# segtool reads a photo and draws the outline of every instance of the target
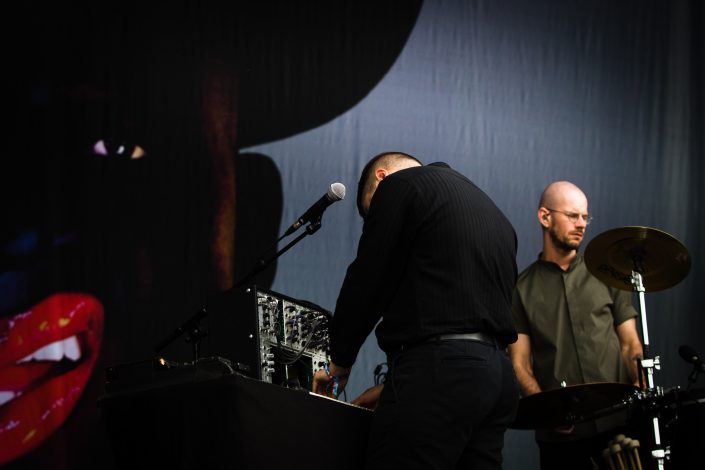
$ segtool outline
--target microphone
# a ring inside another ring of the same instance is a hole
[[[285,233],[284,236],[291,234],[303,225],[322,215],[326,208],[333,203],[343,199],[345,197],[346,187],[341,183],[338,182],[331,184],[326,194],[324,195],[307,210],[302,216],[298,218],[296,222],[289,227]]]
[[[692,363],[697,371],[705,373],[705,364],[702,358],[700,358],[694,349],[687,345],[681,345],[679,348],[679,353],[682,358],[687,362]]]

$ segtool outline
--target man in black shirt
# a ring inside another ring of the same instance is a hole
[[[356,258],[349,267],[338,299],[331,329],[329,373],[319,372],[314,378],[314,392],[331,394],[334,382],[340,395],[362,343],[381,318],[376,330],[379,345],[388,355],[389,373],[373,420],[367,452],[367,468],[443,469],[462,468],[500,468],[504,433],[514,417],[519,395],[516,379],[504,347],[517,339],[511,316],[511,298],[516,279],[516,234],[506,218],[485,193],[462,175],[441,162],[423,167],[415,157],[392,151],[373,158],[362,172],[357,195],[359,213],[365,220]]]

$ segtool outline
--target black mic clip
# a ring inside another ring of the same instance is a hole
[[[305,228],[306,234],[311,235],[321,228],[322,220],[322,215],[319,215],[319,216],[312,220],[310,222]]]

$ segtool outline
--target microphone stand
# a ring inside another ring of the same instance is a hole
[[[207,311],[205,307],[199,310],[169,335],[157,344],[154,351],[155,353],[159,352],[183,334],[186,334],[185,342],[191,342],[195,362],[199,359],[200,340],[207,335],[207,331],[201,327],[199,321],[207,316]]]
[[[191,342],[193,346],[194,362],[199,359],[200,345],[200,340],[207,335],[207,331],[201,327],[199,322],[208,315],[207,307],[202,307],[193,315],[155,346],[155,353],[159,352],[178,338],[187,333],[186,342]],[[308,235],[312,235],[320,229],[322,216],[318,216],[305,227],[305,231],[298,236],[284,247],[270,256],[260,258],[250,272],[225,292],[232,291],[251,281],[254,277],[269,266],[276,259],[290,249]],[[287,235],[284,235],[275,242],[274,247],[281,240]]]
[[[313,234],[321,228],[321,215],[315,219],[306,227],[304,232],[298,236],[284,247],[269,257],[260,259],[248,274],[234,284],[233,289],[240,287],[249,282],[258,274],[265,269],[275,260],[299,242],[305,237]],[[283,238],[281,236],[277,242]]]

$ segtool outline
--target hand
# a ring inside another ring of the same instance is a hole
[[[317,394],[326,396],[337,399],[338,397],[343,391],[347,383],[351,368],[343,368],[331,361],[328,365],[328,370],[320,370],[315,373],[313,377],[312,392]],[[335,386],[337,381],[337,388]]]
[[[644,390],[648,388],[648,384],[646,372],[641,366],[642,356],[638,356],[633,359],[636,363],[635,374],[636,378],[633,382],[633,385],[639,388]]]
[[[562,434],[571,434],[574,430],[575,426],[573,425],[563,425],[565,426],[561,426],[554,428],[555,431]]]
[[[326,391],[331,379],[328,374],[325,370],[319,370],[313,375],[312,388],[312,392],[321,395],[327,395]]]
[[[358,397],[351,401],[351,405],[352,404],[374,410],[376,408],[382,391],[384,387],[384,384],[379,384],[369,388],[362,393]]]

